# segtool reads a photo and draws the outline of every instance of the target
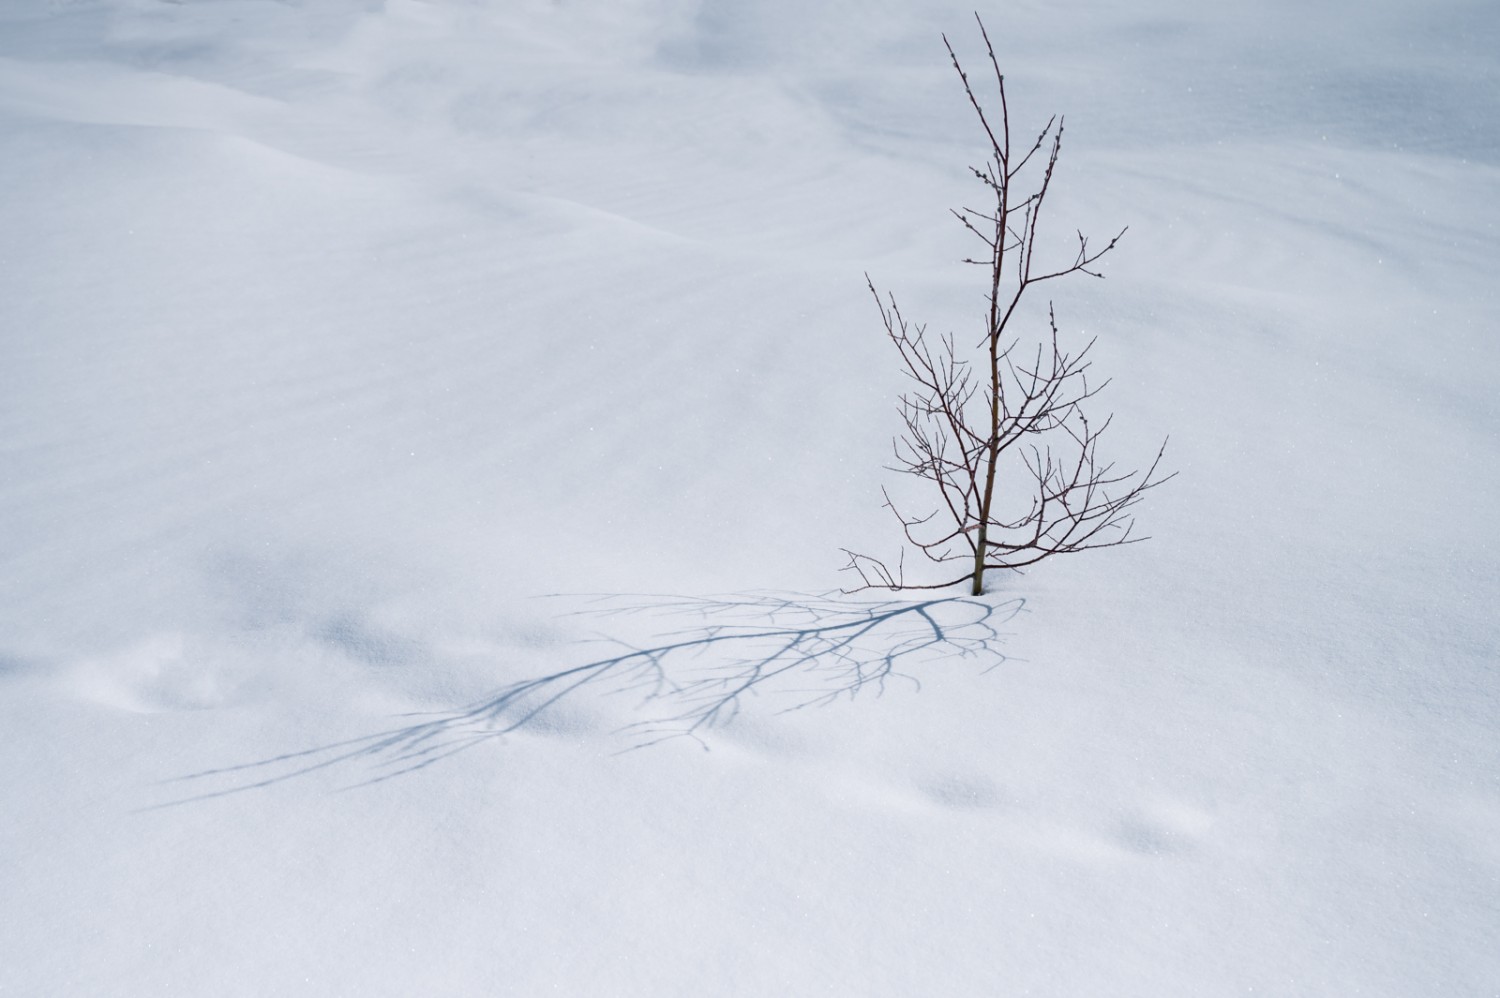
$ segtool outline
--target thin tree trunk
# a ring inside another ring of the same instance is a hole
[[[1001,329],[1000,291],[1003,278],[1009,208],[1009,123],[1007,114],[1001,135],[1004,144],[995,148],[993,163],[998,176],[996,190],[995,242],[992,247],[990,301],[987,331],[990,381],[989,389],[990,417],[984,486],[980,499],[979,527],[977,533],[971,595],[982,596],[988,534],[998,458],[1001,419],[1000,341]]]

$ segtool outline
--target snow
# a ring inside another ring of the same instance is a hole
[[[974,603],[838,596],[843,546],[888,553],[897,539],[880,499],[901,380],[862,274],[935,330],[974,328],[981,293],[949,209],[975,193],[962,167],[983,155],[938,33],[977,61],[971,11],[956,3],[681,0],[11,0],[0,8],[0,877],[0,993],[23,995],[245,994],[1484,995],[1500,994],[1500,705],[1496,675],[1500,472],[1494,274],[1500,255],[1500,13],[1489,3],[1018,3],[985,11],[1019,119],[1068,115],[1053,233],[1130,231],[1097,280],[1055,289],[1064,333],[1096,335],[1119,460],[1145,461],[1165,434],[1173,480],[1139,507],[1148,544],[1039,565]],[[692,723],[756,666],[779,671],[702,727]]]

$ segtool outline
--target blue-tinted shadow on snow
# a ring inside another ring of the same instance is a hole
[[[411,715],[412,722],[363,737],[319,746],[250,763],[207,770],[173,779],[170,783],[220,784],[216,788],[154,806],[165,807],[256,789],[337,766],[363,763],[377,772],[351,786],[365,786],[415,772],[455,754],[547,720],[565,701],[588,692],[636,697],[641,718],[620,728],[624,751],[676,738],[692,738],[707,747],[705,732],[733,721],[751,697],[775,698],[778,714],[826,705],[864,693],[878,695],[892,682],[903,681],[921,689],[913,670],[961,661],[975,663],[985,672],[1005,662],[1002,627],[1023,610],[1023,599],[994,602],[981,598],[855,600],[845,596],[758,592],[723,596],[594,596],[578,615],[608,619],[635,616],[689,621],[642,645],[606,638],[612,653],[572,667],[507,685],[480,701],[452,711]]]

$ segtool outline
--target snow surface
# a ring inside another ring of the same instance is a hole
[[[968,8],[945,0],[5,0],[0,23],[0,993],[23,995],[1497,995],[1500,990],[1500,703],[1496,688],[1500,187],[1500,8],[1488,0],[1032,2],[985,7],[1020,120],[1069,115],[1053,232],[1131,230],[1100,281],[1056,289],[1066,334],[1099,336],[1119,459],[1146,458],[1164,434],[1177,478],[1140,508],[1149,544],[1040,566],[981,599],[922,605],[837,596],[842,545],[888,553],[896,540],[878,500],[901,381],[862,284],[864,270],[933,329],[973,329],[982,294],[948,210],[975,194],[963,167],[983,154],[938,33],[978,60]],[[735,713],[723,695],[763,676]]]

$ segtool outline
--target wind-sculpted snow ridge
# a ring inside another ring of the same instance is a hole
[[[781,713],[826,705],[870,691],[879,696],[893,680],[922,687],[912,668],[939,660],[973,662],[987,671],[1004,663],[1002,627],[1024,609],[1020,598],[999,602],[963,597],[869,601],[831,595],[755,592],[716,596],[649,595],[588,597],[592,605],[569,615],[608,618],[649,615],[691,619],[694,623],[661,633],[643,646],[610,637],[599,638],[619,650],[578,665],[506,685],[482,700],[448,712],[412,715],[411,724],[241,765],[204,770],[172,781],[209,781],[228,784],[155,806],[170,806],[259,788],[332,767],[359,762],[375,767],[376,773],[352,785],[362,786],[413,773],[452,755],[544,722],[565,701],[583,694],[636,696],[643,717],[620,728],[629,750],[677,738],[691,738],[707,749],[706,732],[734,721],[750,697],[774,698]]]

